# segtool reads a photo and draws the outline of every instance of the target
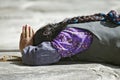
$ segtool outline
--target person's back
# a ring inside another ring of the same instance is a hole
[[[79,56],[79,60],[89,61],[100,62],[105,62],[115,64],[119,64],[120,66],[120,26],[109,22],[103,22],[97,21],[99,22],[91,22],[87,23],[75,24],[68,25],[67,27],[77,27],[88,30],[94,34],[93,42],[92,43],[89,49],[81,53],[76,55],[77,56]]]

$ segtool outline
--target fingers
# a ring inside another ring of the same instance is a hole
[[[34,33],[33,29],[29,26],[29,37],[33,37]]]
[[[29,32],[29,37],[33,37],[34,33],[33,29],[29,26],[28,28]]]
[[[25,37],[28,38],[29,38],[30,32],[29,34],[30,30],[29,32],[29,26],[27,25],[25,25]]]
[[[23,37],[22,38],[22,34],[21,32],[19,43],[21,41]]]
[[[34,35],[34,31],[33,30],[29,25],[25,25],[24,27],[23,25],[21,37],[24,38],[28,38],[33,36]]]
[[[21,37],[24,38],[25,38],[25,26],[23,26],[22,29]]]

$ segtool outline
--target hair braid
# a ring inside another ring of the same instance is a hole
[[[74,17],[69,19],[66,19],[58,23],[53,24],[49,24],[38,30],[34,36],[33,39],[34,42],[32,43],[35,45],[37,45],[44,41],[50,41],[54,39],[68,24],[72,24],[83,23],[87,22],[100,21],[106,21],[111,22],[115,24],[120,25],[120,15],[119,15],[113,10],[111,10],[108,14],[98,13],[93,15],[83,16]]]
[[[95,21],[101,21],[102,18],[103,17],[98,14],[94,14],[96,15],[83,16],[74,17],[70,19],[68,19],[66,23],[69,24],[81,23]]]

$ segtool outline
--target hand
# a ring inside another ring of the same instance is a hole
[[[24,27],[23,25],[22,32],[20,37],[19,48],[21,52],[22,52],[25,47],[31,45],[33,45],[33,38],[34,32],[32,28],[30,26],[26,25]]]

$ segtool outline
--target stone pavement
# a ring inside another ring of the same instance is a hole
[[[5,62],[0,62],[0,80],[120,80],[120,70],[119,66],[115,66],[107,64],[92,63],[78,62],[72,62],[66,61],[60,62],[56,64],[52,65],[40,66],[27,66],[22,64],[21,61],[7,61]],[[15,52],[13,53],[4,53],[0,54],[0,57],[4,55],[20,56],[19,57],[21,56],[20,53]]]
[[[64,19],[65,18],[83,15],[93,14],[95,13],[102,12],[106,13],[110,11],[112,9],[117,10],[120,14],[120,0],[0,0],[0,51],[4,49],[5,50],[9,50],[18,49],[19,38],[21,30],[21,26],[25,24],[29,24],[30,25],[36,30],[42,26],[49,23],[53,23],[58,22]],[[8,62],[0,62],[0,80],[120,80],[120,68],[117,66],[110,65],[106,64],[93,63],[73,62],[58,62],[60,63],[54,65],[38,66],[26,66],[21,63],[21,61],[10,61]],[[0,52],[0,58],[4,56],[4,55],[21,56],[19,52]]]

